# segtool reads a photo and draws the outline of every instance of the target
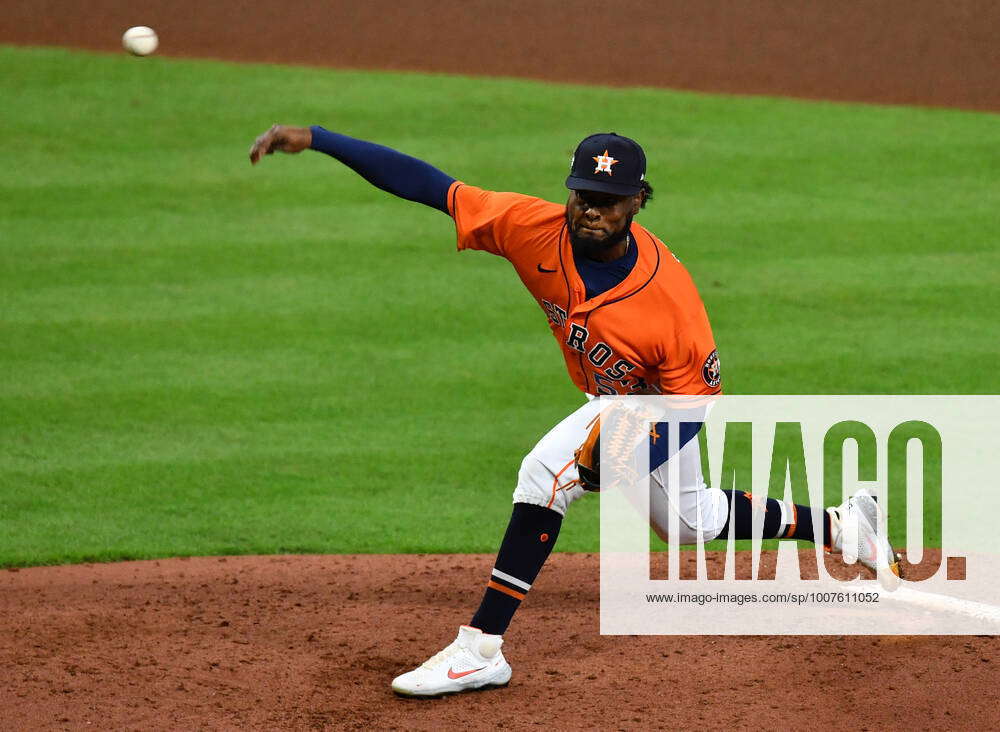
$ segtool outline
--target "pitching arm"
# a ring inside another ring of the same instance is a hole
[[[319,126],[304,128],[275,125],[256,140],[250,151],[250,161],[254,165],[265,155],[278,151],[290,153],[311,149],[328,154],[349,167],[375,186],[399,197],[424,204],[448,214],[447,193],[455,179],[426,162],[384,146],[329,131]]]

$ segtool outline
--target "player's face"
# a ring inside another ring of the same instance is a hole
[[[633,217],[640,210],[641,194],[632,196],[622,196],[592,191],[580,191],[572,190],[567,203],[566,216],[571,243],[579,253],[594,259],[602,259],[600,255],[607,252],[623,242]]]

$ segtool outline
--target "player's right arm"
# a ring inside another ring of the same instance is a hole
[[[275,152],[296,153],[309,149],[326,153],[349,167],[377,187],[399,197],[428,205],[450,215],[455,220],[459,249],[477,249],[506,257],[529,237],[538,234],[537,224],[554,222],[557,229],[562,220],[563,207],[533,197],[512,193],[498,193],[463,184],[426,162],[384,146],[331,132],[317,125],[309,128],[275,125],[256,139],[249,153],[251,163],[256,164],[265,156]]]
[[[298,153],[308,148],[328,154],[349,167],[375,186],[399,197],[428,205],[449,215],[448,192],[455,179],[426,162],[384,146],[332,132],[318,126],[308,128],[274,125],[254,142],[249,154],[251,164],[256,164],[265,156],[275,152]]]

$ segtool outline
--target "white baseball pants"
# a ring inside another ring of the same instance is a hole
[[[728,515],[728,506],[725,494],[717,488],[708,487],[703,478],[698,440],[696,435],[670,460],[652,472],[650,479],[650,523],[655,532],[664,542],[668,541],[671,512],[678,514],[680,531],[679,544],[690,544],[699,541],[699,526],[702,541],[709,541],[720,534]],[[587,492],[580,486],[573,453],[587,437],[592,420],[598,415],[601,405],[599,399],[592,399],[564,419],[547,433],[522,461],[512,502],[543,506],[556,511],[564,516],[569,505]],[[669,465],[678,460],[679,488],[676,505],[672,505],[667,487]]]

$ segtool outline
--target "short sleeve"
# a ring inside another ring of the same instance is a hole
[[[471,249],[485,251],[509,258],[510,249],[531,235],[533,227],[551,218],[554,210],[560,209],[557,205],[537,198],[516,193],[489,191],[455,181],[448,192],[448,212],[455,221],[458,250]]]
[[[682,329],[675,334],[674,341],[665,360],[659,365],[660,386],[664,393],[691,395],[713,395],[722,393],[722,385],[720,361],[706,313],[702,307],[698,313],[687,321]]]

